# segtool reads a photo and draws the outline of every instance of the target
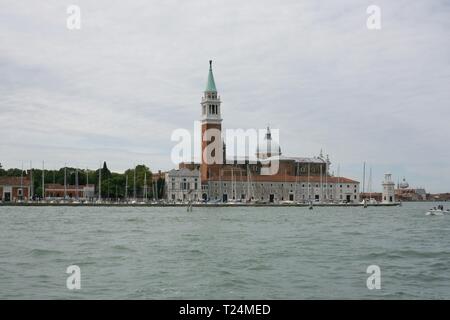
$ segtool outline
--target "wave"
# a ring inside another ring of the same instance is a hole
[[[365,257],[370,258],[388,258],[393,259],[397,258],[401,259],[408,258],[441,258],[446,257],[450,258],[450,252],[446,251],[422,251],[407,249],[405,250],[388,250],[380,252],[373,252],[365,255]]]
[[[115,245],[111,247],[113,248],[112,249],[119,251],[126,251],[135,252],[135,250],[131,248],[124,245]]]
[[[58,250],[44,249],[39,249],[35,248],[37,249],[33,249],[28,253],[31,255],[37,257],[41,256],[56,255],[63,254],[63,252]]]

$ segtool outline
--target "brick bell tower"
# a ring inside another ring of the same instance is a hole
[[[204,152],[207,146],[214,142],[220,147],[215,150],[211,153],[213,157],[218,152],[223,153],[223,147],[221,135],[221,125],[222,121],[221,114],[221,103],[220,96],[218,96],[212,69],[212,59],[208,62],[210,64],[207,83],[201,103],[202,113],[201,121],[202,123],[201,127],[202,147],[202,158],[200,172],[201,170],[201,178],[202,182],[207,181],[211,175],[218,173],[221,164],[208,164]],[[205,137],[205,132],[209,129],[216,129],[220,131],[220,135],[209,138]],[[215,140],[216,138],[220,140],[217,143]]]

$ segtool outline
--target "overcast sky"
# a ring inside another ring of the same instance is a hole
[[[0,0],[0,161],[4,167],[20,167],[22,163],[40,166],[44,159],[49,169],[67,165],[95,168],[105,159],[112,170],[121,171],[138,163],[145,163],[153,170],[174,168],[169,155],[175,143],[170,140],[172,131],[177,128],[193,129],[193,121],[200,118],[200,99],[207,80],[208,60],[212,59],[216,84],[222,99],[223,127],[228,128],[264,128],[267,124],[280,129],[280,142],[283,154],[294,156],[316,156],[322,149],[329,154],[335,171],[340,163],[341,175],[361,180],[363,160],[373,169],[373,189],[378,190],[384,172],[392,172],[395,180],[405,177],[413,187],[423,187],[432,192],[450,191],[450,4],[448,0],[368,1],[281,0],[163,1],[136,0],[120,1],[34,1]],[[81,7],[81,30],[66,29],[67,8],[71,3]],[[366,8],[374,3],[381,8],[381,31],[368,30]]]

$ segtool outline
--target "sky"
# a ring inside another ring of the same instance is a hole
[[[424,187],[430,192],[449,192],[450,185],[450,4],[447,0],[369,1],[280,0],[138,1],[69,0],[34,1],[0,0],[0,163],[6,168],[45,164],[47,168],[58,168],[65,165],[96,168],[105,160],[111,170],[120,172],[142,162],[155,171],[176,168],[169,155],[176,142],[171,141],[171,133],[180,127],[192,131],[201,114],[200,103],[207,79],[208,61],[212,58],[216,85],[222,100],[223,128],[264,128],[268,125],[279,130],[282,153],[288,156],[317,156],[321,149],[331,157],[332,171],[362,181],[363,161],[372,170],[373,190],[380,190],[384,172],[391,172],[395,182],[405,177],[412,187]],[[67,29],[67,7],[73,4],[81,8],[81,30]],[[366,23],[369,16],[366,11],[371,4],[381,8],[381,30],[368,30]]]

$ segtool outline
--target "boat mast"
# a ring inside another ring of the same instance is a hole
[[[234,187],[234,175],[233,166],[231,169],[231,186],[232,200],[235,200]]]
[[[320,176],[320,202],[324,201],[323,200],[323,176],[322,163],[320,166],[320,174],[319,172]]]
[[[144,171],[144,181],[143,196],[145,202],[147,199],[147,178],[146,171]]]
[[[364,195],[365,191],[365,175],[366,167],[366,163],[364,160],[363,165],[363,187],[362,192]]]
[[[299,172],[299,162],[297,162],[297,169],[295,174],[295,178],[294,195],[294,201],[297,201],[297,188]]]
[[[128,173],[126,173],[125,180],[125,193],[124,198],[125,196],[125,201],[128,201]]]
[[[247,171],[247,199],[249,203],[251,201],[250,190],[250,185],[249,168],[249,163],[247,163],[247,169],[246,167]]]
[[[102,166],[100,163],[99,176],[99,193],[98,198],[99,202],[101,202],[102,198],[101,188],[102,182],[101,183],[102,173],[101,175],[102,171]]]
[[[64,200],[66,200],[67,196],[67,184],[66,186],[67,178],[67,164],[65,164],[64,171]]]
[[[308,168],[307,183],[307,193],[308,201],[310,201],[310,163],[308,163]]]
[[[76,168],[75,175],[76,192],[76,198],[78,201],[79,197],[79,188],[78,173],[78,168]]]
[[[24,197],[23,184],[23,163],[22,161],[21,174],[21,199],[20,199],[21,201]]]
[[[328,179],[328,173],[329,167],[328,169],[329,157],[327,153],[326,157],[325,168],[325,197],[328,203],[329,201],[329,196]]]
[[[137,166],[134,167],[133,183],[133,198],[135,202],[136,200],[136,170]]]
[[[219,182],[220,192],[221,202],[223,202],[224,196],[223,198],[223,194],[222,179],[223,169],[219,169]]]
[[[31,196],[30,194],[29,199],[33,200],[34,191],[33,174],[33,172],[32,161],[30,161],[30,190]]]
[[[337,173],[337,183],[336,188],[340,190],[342,191],[343,190],[339,189],[341,187],[339,186],[338,188],[338,185],[340,185],[340,164],[338,164]],[[338,198],[338,193],[337,195],[338,191],[337,193],[336,191],[336,196],[337,200],[339,200],[342,198],[340,197],[341,195],[339,191],[339,196]]]
[[[154,184],[155,182],[155,193],[156,201],[158,201],[158,189],[157,180],[155,180]]]
[[[45,197],[45,179],[44,164],[44,160],[42,163],[42,199],[46,198]]]

